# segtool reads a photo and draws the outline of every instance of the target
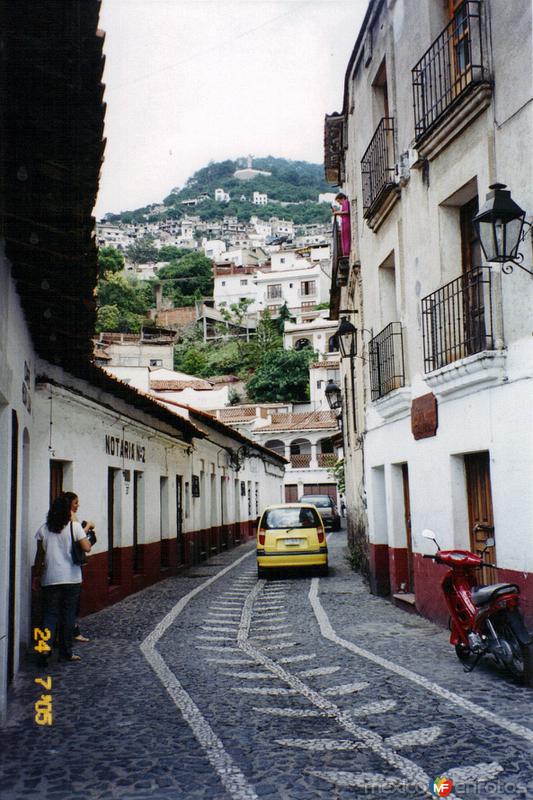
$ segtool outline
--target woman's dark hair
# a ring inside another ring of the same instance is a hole
[[[73,492],[68,491],[63,493],[62,492],[62,496],[66,498],[68,502],[70,507],[74,501],[74,500],[78,499],[78,495],[77,494]]]
[[[343,199],[341,200],[346,200],[347,198],[347,197],[344,193],[340,192],[336,195],[335,200]]]
[[[65,495],[59,495],[52,503],[47,516],[47,526],[49,530],[56,533],[60,533],[70,520],[71,514],[70,503]]]

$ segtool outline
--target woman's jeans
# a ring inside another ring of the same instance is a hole
[[[50,630],[51,636],[48,642],[53,643],[57,626],[59,639],[59,650],[60,658],[68,659],[72,658],[73,635],[76,611],[81,589],[81,583],[75,584],[60,584],[42,587],[44,604],[44,610],[43,627]]]

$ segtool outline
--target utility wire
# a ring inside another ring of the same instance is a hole
[[[296,13],[302,8],[310,4],[313,0],[308,0],[304,2],[284,13],[272,18],[257,26],[248,29],[234,36],[231,40],[227,40],[218,43],[212,47],[201,50],[199,50],[186,58],[174,63],[145,74],[139,77],[113,87],[106,85],[106,97],[111,92],[140,83],[164,72],[170,71],[175,69],[182,65],[198,59],[209,53],[216,51],[221,52],[225,46],[230,46],[237,40],[243,38],[264,28],[283,18]]]

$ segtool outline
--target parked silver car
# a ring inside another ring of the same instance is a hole
[[[318,510],[323,520],[325,527],[333,531],[338,531],[341,527],[341,518],[336,505],[332,497],[328,495],[308,494],[301,497],[299,501],[301,503],[313,504]]]

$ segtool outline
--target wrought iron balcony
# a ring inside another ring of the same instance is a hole
[[[395,186],[394,180],[394,119],[390,117],[383,117],[380,122],[361,161],[362,188],[364,217],[370,216],[381,200],[389,190]]]
[[[488,76],[484,63],[480,19],[480,2],[476,0],[466,0],[457,10],[453,18],[412,70],[412,76],[415,128],[415,139],[419,138],[435,124],[441,117],[472,85],[485,82]]]
[[[422,299],[423,342],[424,350],[424,366],[425,372],[433,371],[464,357],[486,350],[494,349],[493,319],[492,275],[490,267],[479,267],[465,273]]]
[[[376,400],[386,395],[392,391],[405,385],[403,342],[402,330],[400,322],[392,322],[387,326],[369,342],[369,356],[371,399]]]
[[[332,285],[338,287],[347,285],[349,272],[349,258],[343,255],[341,239],[341,231],[336,217],[334,217],[332,227]]]

